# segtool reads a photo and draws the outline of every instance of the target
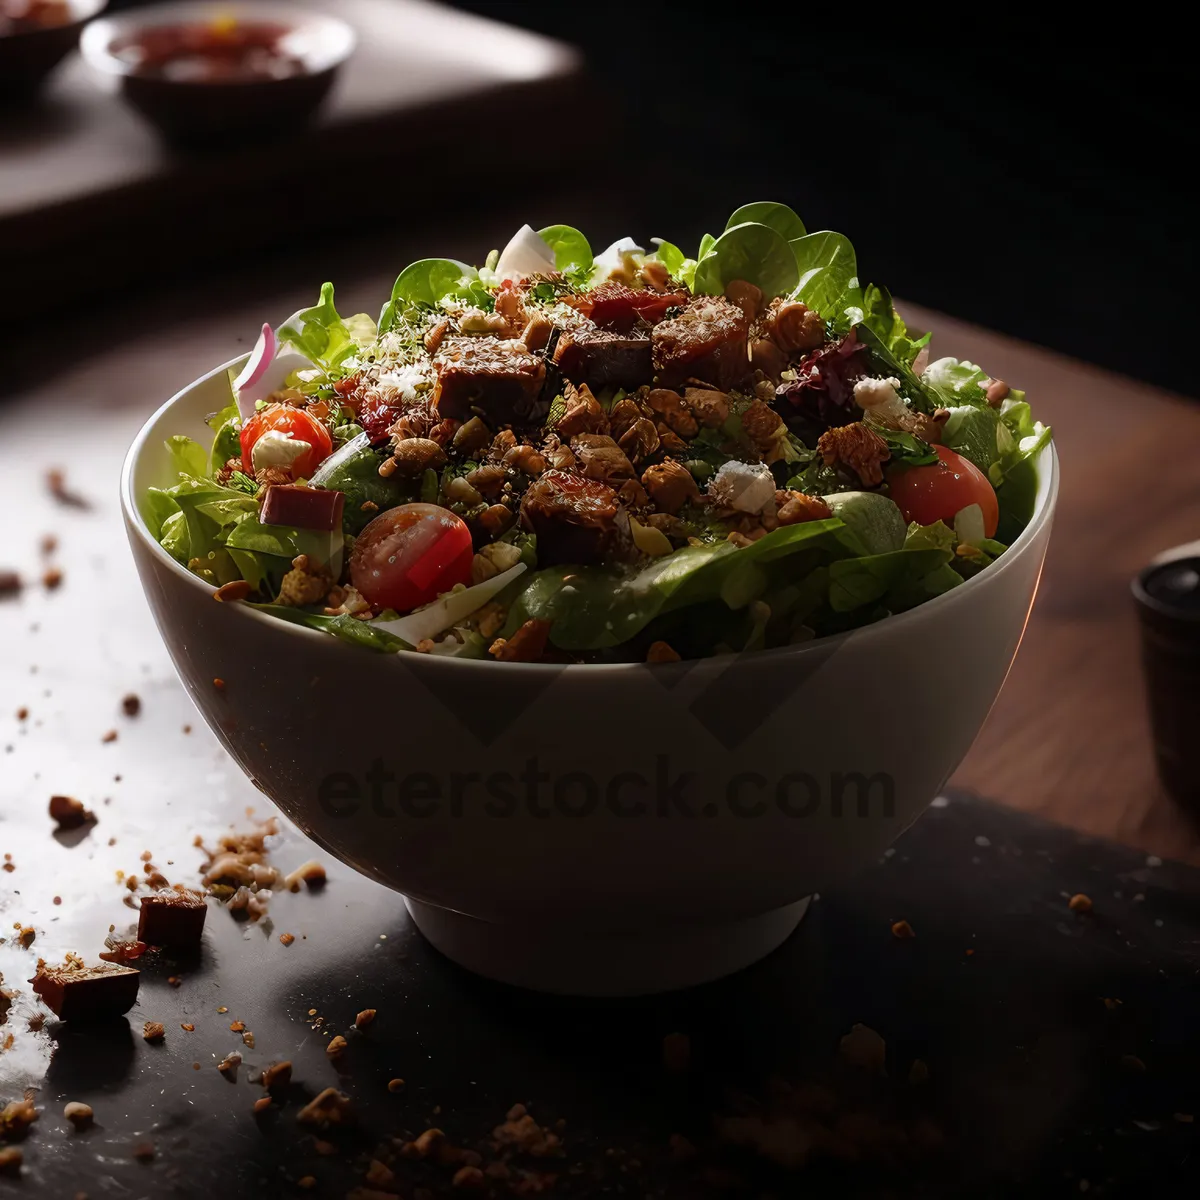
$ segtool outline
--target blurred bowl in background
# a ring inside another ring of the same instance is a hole
[[[353,30],[343,21],[287,3],[249,0],[244,3],[181,3],[136,10],[94,22],[80,41],[84,58],[96,72],[118,81],[124,98],[172,143],[192,147],[221,147],[273,140],[310,119],[329,92],[339,68],[350,56],[357,41]]]
[[[0,102],[27,99],[35,95],[50,73],[79,42],[84,25],[104,9],[107,0],[32,0],[25,4],[6,3],[0,0]]]

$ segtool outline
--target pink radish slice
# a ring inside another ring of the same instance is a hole
[[[242,371],[234,382],[233,386],[238,398],[239,411],[244,421],[254,414],[254,400],[248,397],[244,402],[241,394],[248,391],[262,379],[275,357],[277,349],[277,342],[274,330],[270,324],[264,323],[261,333]]]

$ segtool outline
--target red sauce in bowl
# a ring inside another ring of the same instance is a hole
[[[74,19],[72,8],[65,0],[0,0],[0,36],[36,31],[70,24]]]
[[[150,26],[113,43],[112,52],[140,76],[184,83],[220,84],[270,81],[308,74],[305,61],[284,49],[285,40],[292,31],[289,26],[270,23],[230,21],[221,22]]]

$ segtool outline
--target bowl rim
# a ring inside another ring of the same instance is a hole
[[[231,4],[223,4],[218,0],[184,0],[179,3],[157,4],[107,16],[91,21],[83,31],[80,41],[80,53],[91,68],[107,76],[126,77],[136,74],[133,66],[112,52],[111,45],[122,35],[157,26],[184,25],[230,15],[242,20],[274,21],[294,28],[323,28],[328,35],[305,72],[310,77],[335,69],[349,58],[358,43],[354,28],[343,20],[324,12],[298,7],[286,0],[236,0]],[[218,87],[222,84],[156,78],[155,82],[174,87]],[[274,80],[256,80],[260,84],[279,82]]]
[[[798,657],[813,652],[830,652],[845,639],[885,635],[962,602],[1010,568],[1033,545],[1043,527],[1052,521],[1059,492],[1059,464],[1055,444],[1051,440],[1036,459],[1039,484],[1034,513],[1024,530],[1000,559],[963,583],[911,609],[841,633],[793,645],[751,652],[754,660],[767,664],[774,659]],[[241,367],[249,357],[248,351],[211,370],[180,389],[145,420],[128,449],[121,469],[120,498],[122,512],[130,538],[136,536],[167,569],[190,585],[212,595],[216,590],[167,553],[148,530],[134,488],[135,469],[147,447],[153,427],[176,405],[187,399],[193,390],[232,369]],[[383,661],[418,658],[423,669],[477,669],[517,671],[522,673],[549,672],[628,673],[650,669],[668,670],[680,666],[675,663],[649,664],[641,662],[552,664],[548,663],[499,663],[453,657],[396,653],[373,656]],[[277,618],[245,604],[224,606],[240,617],[260,623],[282,635],[329,643],[331,639],[323,632]],[[681,664],[688,667],[707,660],[691,660]],[[341,647],[347,654],[356,648]]]
[[[71,13],[70,21],[55,25],[41,26],[4,35],[4,40],[44,36],[69,30],[76,30],[86,23],[93,21],[107,6],[108,0],[67,0]]]

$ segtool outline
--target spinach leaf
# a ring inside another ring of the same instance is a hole
[[[251,604],[257,610],[309,628],[327,633],[345,642],[380,653],[393,653],[403,650],[412,650],[411,646],[401,638],[384,630],[372,628],[371,624],[346,614],[328,616],[284,605],[268,604]]]
[[[910,433],[888,429],[874,424],[870,427],[887,442],[891,452],[891,462],[906,466],[930,465],[938,461],[936,453],[930,445]]]
[[[804,237],[807,231],[799,216],[787,205],[774,202],[753,202],[742,206],[733,213],[725,225],[727,230],[741,224],[752,222],[766,225],[776,230],[785,240],[790,241]]]
[[[593,255],[586,237],[578,230],[568,225],[552,225],[539,230],[538,235],[553,249],[556,269],[564,274],[589,271],[593,263]]]
[[[796,262],[788,243],[777,231],[765,225],[749,222],[728,229],[714,241],[710,250],[699,260],[694,281],[694,290],[699,293],[722,295],[727,284],[735,280],[744,280],[760,288],[767,299],[792,292],[797,282]]]
[[[986,473],[994,462],[1001,458],[1004,451],[1015,444],[1012,435],[1004,425],[997,410],[986,406],[981,407],[967,404],[949,408],[950,415],[943,426],[942,437],[943,443],[963,456]]]
[[[663,264],[672,277],[682,282],[690,289],[693,283],[697,264],[697,260],[687,258],[677,246],[663,239],[655,238],[651,241],[656,247],[653,257]]]
[[[921,411],[930,412],[943,405],[943,397],[915,375],[909,364],[898,358],[885,344],[870,326],[861,323],[854,326],[858,340],[866,346],[880,375],[895,377],[901,383],[901,389],[914,407]]]
[[[1000,518],[996,536],[1002,543],[1011,544],[1032,518],[1038,486],[1037,459],[1052,439],[1051,428],[1037,422],[1033,433],[1022,438],[988,469],[988,476],[996,491],[1000,512]]]
[[[340,316],[334,304],[334,287],[327,281],[322,287],[317,305],[297,313],[280,328],[279,339],[281,345],[289,344],[328,372],[335,370],[342,362],[356,351],[357,347],[347,326]]]
[[[799,279],[792,295],[830,321],[838,317],[843,309],[843,298],[857,280],[857,263],[853,246],[845,236],[831,231],[820,231],[793,240],[789,243],[799,272]]]
[[[378,323],[378,331],[382,334],[392,329],[399,311],[416,305],[435,307],[447,296],[468,294],[479,278],[478,272],[473,266],[457,260],[438,258],[417,260],[405,268],[395,281],[390,300],[383,306]]]
[[[706,233],[702,237],[700,241],[696,257],[697,262],[701,261],[709,252],[715,243],[716,239],[710,234]]]
[[[836,560],[829,565],[829,604],[835,612],[849,612],[881,600],[890,611],[901,611],[957,585],[962,580],[948,565],[952,557],[950,550],[936,547],[912,548],[907,547],[884,554]]]
[[[358,534],[378,513],[413,499],[415,488],[402,482],[398,476],[384,478],[379,475],[380,456],[366,446],[343,461],[330,473],[321,480],[320,486],[345,493],[343,525],[352,534]],[[362,505],[368,502],[376,506],[374,510],[364,511]]]
[[[650,621],[662,614],[718,599],[744,604],[752,585],[762,588],[768,576],[757,571],[801,552],[819,550],[825,558],[857,552],[858,540],[847,538],[843,521],[830,519],[783,527],[740,550],[727,541],[685,547],[634,570],[600,566],[547,568],[534,574],[511,606],[505,636],[533,617],[552,621],[550,640],[564,650],[594,650],[619,645],[641,632]]]

